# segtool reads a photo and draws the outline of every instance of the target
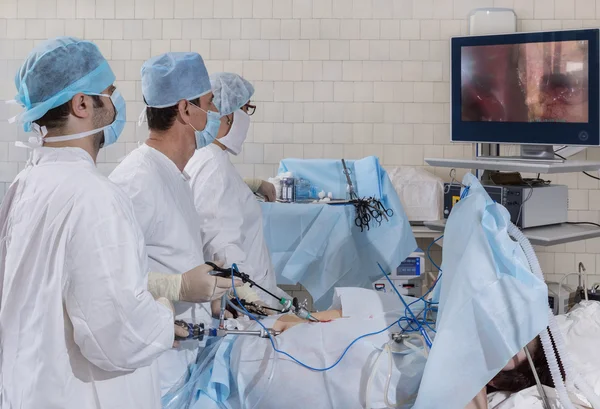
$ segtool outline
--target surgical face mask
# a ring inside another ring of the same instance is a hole
[[[228,134],[218,140],[221,144],[225,146],[230,153],[237,156],[241,152],[242,146],[247,136],[250,124],[250,116],[241,110],[234,111],[234,118],[232,126]]]
[[[213,142],[216,138],[221,123],[220,121],[221,115],[217,112],[211,111],[207,111],[194,104],[190,104],[199,109],[207,114],[207,122],[204,129],[200,131],[195,128],[191,123],[189,125],[194,129],[196,142],[196,149],[200,149],[207,146]]]
[[[111,95],[105,94],[93,94],[103,97],[110,98],[115,110],[115,120],[110,124],[103,127],[87,131],[69,135],[46,137],[42,140],[45,142],[56,142],[72,140],[83,138],[97,133],[102,131],[104,135],[104,141],[103,148],[116,142],[121,133],[124,128],[126,121],[126,102],[117,89]],[[41,127],[38,132],[42,134],[38,136],[44,137],[47,132],[45,127]]]

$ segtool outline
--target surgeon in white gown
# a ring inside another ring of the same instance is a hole
[[[249,108],[254,89],[250,83],[235,73],[217,73],[210,76],[215,105],[222,115],[220,129],[216,140],[205,148],[196,151],[186,167],[186,171],[189,175],[196,209],[200,217],[199,227],[203,235],[205,257],[218,260],[228,265],[236,263],[240,270],[250,275],[253,280],[279,296],[285,296],[284,292],[277,287],[275,274],[263,233],[261,209],[255,196],[235,168],[230,159],[230,154],[237,155],[241,152],[243,143],[246,138],[250,124]],[[265,303],[277,308],[277,300],[257,290],[257,295]]]
[[[33,150],[27,165],[11,185],[0,207],[0,407],[4,409],[108,409],[125,408],[160,409],[156,358],[174,344],[173,313],[168,303],[160,305],[147,290],[147,260],[143,235],[136,221],[130,199],[96,169],[95,163],[99,148],[116,142],[125,122],[125,102],[113,85],[115,77],[107,62],[93,43],[70,37],[59,37],[42,43],[30,53],[16,77],[17,101],[26,109],[17,118],[26,128],[37,131],[27,145]]]
[[[212,319],[209,301],[218,299],[232,285],[230,280],[211,276],[207,273],[212,269],[204,264],[203,247],[198,218],[194,205],[187,175],[183,170],[195,150],[211,142],[217,134],[220,121],[214,107],[207,72],[201,56],[196,53],[167,53],[147,60],[142,67],[142,92],[147,105],[146,112],[150,132],[146,142],[127,156],[110,175],[110,180],[123,189],[133,202],[136,217],[142,229],[146,243],[151,271],[162,274],[151,274],[149,281],[150,291],[174,301],[176,318],[187,322],[211,324]],[[194,341],[182,342],[179,349],[169,351],[161,356],[159,360],[162,394],[166,393],[187,371],[188,365],[195,361],[199,344]]]

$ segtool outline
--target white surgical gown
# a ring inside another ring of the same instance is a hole
[[[264,238],[261,209],[254,195],[239,174],[231,162],[228,153],[216,145],[212,144],[202,149],[197,150],[186,167],[186,171],[189,175],[196,209],[200,216],[200,226],[204,243],[204,253],[207,258],[222,261],[230,265],[235,262],[241,271],[246,273],[259,284],[277,295],[284,296],[283,292],[277,288],[275,274]],[[257,289],[257,295],[266,302],[275,307],[276,300]]]
[[[14,180],[0,208],[0,407],[4,409],[161,408],[155,359],[173,344],[172,312],[154,301],[147,289],[147,260],[142,233],[137,225],[130,201],[121,191],[98,172],[90,155],[79,148],[35,148],[30,164]]]
[[[149,261],[150,271],[173,274],[181,274],[204,263],[202,241],[198,218],[193,202],[191,190],[185,173],[180,172],[173,161],[159,151],[144,144],[127,156],[112,173],[109,178],[124,190],[132,200],[136,217],[144,233]],[[189,341],[181,344],[180,350],[170,350],[159,358],[159,364],[162,394],[166,393],[186,372],[188,365],[194,362],[197,354],[198,342]],[[199,304],[175,302],[176,318],[196,323],[212,323],[209,303]]]

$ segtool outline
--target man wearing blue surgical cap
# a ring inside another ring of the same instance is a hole
[[[219,299],[231,286],[231,280],[210,275],[212,268],[204,264],[203,245],[198,216],[194,206],[191,189],[184,168],[195,151],[211,143],[217,135],[220,123],[220,117],[212,103],[213,97],[207,72],[202,58],[198,53],[167,53],[150,59],[143,64],[141,71],[143,96],[147,105],[146,109],[149,131],[147,142],[127,156],[111,174],[110,179],[124,190],[133,202],[136,217],[141,226],[145,238],[151,272],[149,279],[149,290],[156,296],[163,296],[175,302],[176,318],[189,322],[211,324],[212,318],[210,301]],[[163,395],[187,373],[187,367],[195,361],[198,349],[198,341],[186,341],[176,350],[169,351],[159,358],[161,389]]]
[[[217,139],[210,145],[196,152],[184,170],[189,174],[196,208],[200,216],[200,223],[197,227],[202,231],[205,257],[222,261],[229,265],[235,263],[255,281],[272,292],[287,297],[276,285],[276,279],[269,252],[264,238],[261,209],[252,191],[237,172],[228,154],[238,155],[241,151],[249,129],[251,116],[256,108],[250,102],[254,92],[254,87],[242,77],[233,73],[217,73],[210,76],[215,104],[223,116]],[[277,301],[262,292],[257,294],[243,286],[239,295],[248,301],[258,301],[259,299],[275,308]]]
[[[153,361],[172,346],[174,339],[173,312],[167,300],[161,306],[146,289],[147,261],[143,236],[136,221],[129,198],[97,170],[95,162],[100,147],[114,143],[123,129],[125,118],[125,103],[113,84],[115,76],[95,44],[70,37],[60,37],[42,43],[30,53],[16,75],[17,101],[25,110],[15,118],[35,133],[26,145],[31,149],[30,158],[25,169],[18,175],[5,196],[0,212],[0,407],[29,409],[46,408],[161,408]]]

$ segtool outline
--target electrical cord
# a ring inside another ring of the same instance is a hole
[[[582,173],[591,178],[600,181],[600,177],[595,177],[597,176],[592,175],[585,171],[582,171]],[[557,152],[565,148],[561,148],[554,152],[554,155],[566,161],[568,159],[556,153]]]
[[[524,206],[527,201],[532,197],[533,191],[533,186],[531,183],[527,183],[529,186],[530,187],[528,195],[525,200],[521,203],[517,217],[515,221],[515,225],[518,225],[522,212]]]
[[[438,305],[439,303],[427,301],[425,298],[431,293],[442,278],[442,271],[441,267],[436,264],[433,260],[430,253],[432,246],[444,237],[444,235],[441,235],[430,243],[426,251],[426,254],[433,266],[437,268],[439,272],[437,277],[433,284],[423,296],[412,302],[408,305],[409,307],[415,304],[420,301],[425,302],[425,308],[429,311],[433,309],[432,306]],[[470,188],[469,186],[466,186],[461,194],[460,201],[467,196]]]
[[[441,267],[436,264],[433,260],[430,253],[431,249],[435,243],[442,239],[445,235],[441,235],[441,236],[432,241],[426,250],[426,254],[433,266],[437,268],[439,272],[437,278],[432,285],[424,295],[416,300],[407,305],[409,307],[421,301],[424,303],[425,318],[427,316],[426,312],[433,310],[433,307],[438,305],[440,303],[428,301],[427,302],[426,298],[435,288],[441,279],[443,275]],[[464,199],[468,194],[470,186],[465,186],[463,191],[461,194],[460,200]],[[435,333],[435,329],[434,331],[425,320],[425,325],[431,330]],[[406,310],[405,313],[406,316]]]
[[[416,324],[418,328],[418,332],[423,336],[428,347],[431,348],[432,342],[429,337],[424,327],[417,317],[414,314],[398,290],[389,277],[386,273],[382,266],[378,262],[378,266],[390,284],[402,303],[405,307],[405,316],[407,310],[410,315],[410,318],[406,317],[409,321],[409,325]],[[411,330],[415,331],[414,330],[411,326]],[[412,318],[412,321],[409,320]],[[428,326],[427,324],[424,325]]]

